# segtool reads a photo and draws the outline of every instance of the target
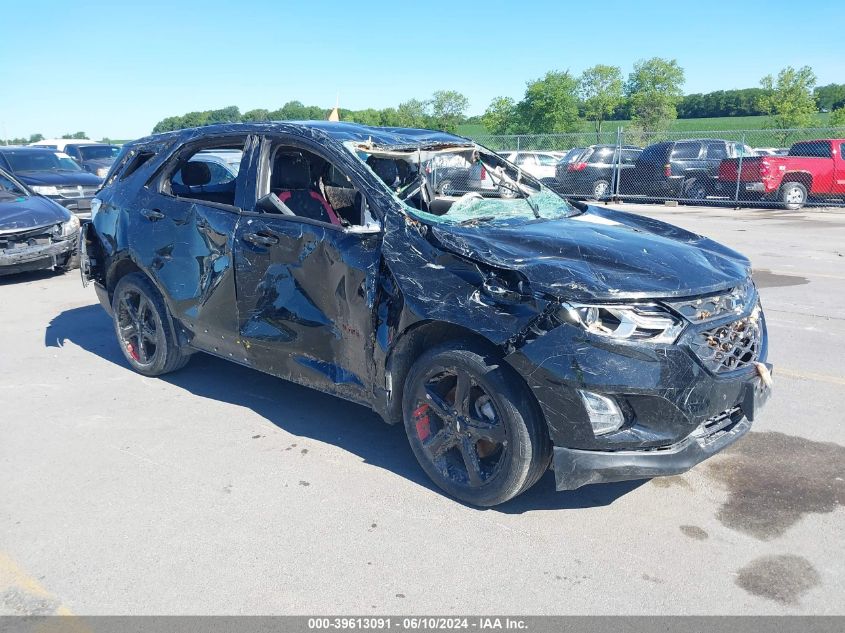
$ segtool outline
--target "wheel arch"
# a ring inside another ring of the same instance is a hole
[[[158,293],[166,309],[167,317],[171,331],[175,334],[177,342],[183,346],[188,344],[188,337],[185,329],[172,315],[167,296],[154,278],[128,254],[111,262],[105,274],[105,286],[110,304],[113,300],[115,289],[120,280],[127,275],[134,273],[138,273],[144,276]]]
[[[387,423],[394,424],[402,422],[402,399],[404,388],[410,369],[419,357],[431,348],[452,341],[466,342],[489,355],[508,368],[524,387],[527,396],[546,427],[548,434],[548,424],[534,393],[520,373],[507,360],[503,349],[478,333],[465,327],[448,322],[432,320],[423,320],[408,326],[396,339],[385,360],[385,376],[388,394],[384,409],[380,413]]]
[[[809,197],[812,187],[813,177],[811,173],[806,171],[792,171],[784,173],[780,186],[792,182],[797,182],[801,184],[806,188]]]

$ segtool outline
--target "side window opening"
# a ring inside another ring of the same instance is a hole
[[[635,163],[637,158],[642,152],[638,150],[622,149],[622,156],[621,160],[622,164],[631,165]]]
[[[267,159],[269,168],[265,172],[268,176],[258,197],[274,194],[282,205],[280,212],[341,227],[372,226],[377,224],[369,212],[365,199],[342,170],[318,154],[294,146],[278,145],[271,148]],[[261,209],[268,211],[266,206]]]
[[[722,143],[709,143],[706,147],[706,158],[709,159],[720,160],[725,159],[728,157],[726,145]]]
[[[831,158],[831,146],[829,142],[825,141],[810,141],[806,142],[795,143],[790,149],[788,155],[793,156]]]
[[[155,152],[142,150],[138,152],[133,156],[132,155],[128,156],[127,164],[120,176],[120,181],[124,180],[130,176],[154,156]]]
[[[235,141],[230,140],[214,145],[206,145],[177,157],[175,166],[167,172],[160,189],[161,193],[181,198],[194,199],[231,206],[235,206],[236,182],[246,139]]]
[[[671,160],[697,159],[701,151],[701,144],[696,142],[680,142],[676,144],[671,156]]]

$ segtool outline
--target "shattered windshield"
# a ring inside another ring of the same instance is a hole
[[[410,214],[426,222],[458,224],[468,226],[488,224],[560,219],[580,213],[573,206],[518,167],[510,164],[499,156],[477,145],[442,146],[409,148],[394,148],[351,142],[346,147],[391,189]]]

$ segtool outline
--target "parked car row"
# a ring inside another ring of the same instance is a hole
[[[38,194],[11,174],[0,168],[0,275],[43,269],[64,270],[78,265],[78,251],[77,247],[80,228],[80,219],[62,206],[50,199]]]
[[[706,138],[659,142],[644,148],[626,145],[602,144],[573,148],[555,163],[553,174],[543,161],[549,162],[552,152],[499,152],[502,156],[563,195],[579,198],[606,199],[611,196],[705,202],[735,199],[737,192],[737,170],[743,160],[739,191],[740,199],[777,203],[786,208],[800,208],[812,197],[843,197],[845,180],[842,176],[840,140],[833,139],[799,142],[788,149],[772,148],[752,148],[742,143],[722,139]]]
[[[85,220],[90,219],[91,199],[102,184],[110,168],[120,153],[120,146],[87,141],[65,140],[59,149],[50,144],[23,146],[0,146],[0,167],[19,181],[29,187],[32,192],[49,198]]]

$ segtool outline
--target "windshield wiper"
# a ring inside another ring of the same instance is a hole
[[[530,196],[523,192],[522,193],[525,201],[531,209],[535,219],[540,219],[541,217],[538,206],[535,201],[531,200]]]
[[[467,226],[471,224],[491,221],[496,219],[496,217],[491,215],[481,216],[467,219],[463,220],[458,223],[461,226]]]

